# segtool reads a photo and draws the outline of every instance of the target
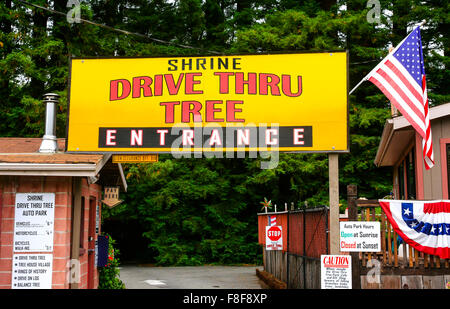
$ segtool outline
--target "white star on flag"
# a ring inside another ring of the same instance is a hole
[[[350,91],[349,95],[363,82],[367,80],[376,85],[386,96],[415,130],[419,134],[422,139],[422,150],[425,167],[428,170],[434,166],[434,158],[430,120],[425,69],[420,30],[421,22],[405,39]],[[410,65],[412,60],[415,60],[418,66]]]
[[[408,216],[410,215],[410,211],[407,207],[404,211],[404,214]]]

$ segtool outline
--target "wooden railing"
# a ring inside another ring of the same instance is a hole
[[[382,263],[382,267],[393,268],[416,269],[449,269],[449,259],[441,259],[437,256],[426,254],[415,249],[402,241],[402,250],[399,252],[398,234],[394,230],[386,216],[382,210],[377,200],[356,200],[356,205],[358,209],[357,216],[357,221],[379,221],[381,232],[381,251],[373,253],[369,252],[363,252],[359,254],[361,265],[365,268],[371,259],[376,259]]]

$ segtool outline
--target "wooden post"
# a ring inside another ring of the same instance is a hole
[[[388,265],[392,265],[392,245],[391,228],[390,222],[386,219],[387,228],[388,234],[387,240],[388,244]],[[384,216],[385,216],[385,214],[381,214]]]
[[[80,238],[81,214],[81,208],[82,210],[81,199],[82,194],[81,189],[82,183],[80,177],[73,177],[73,185],[72,189],[73,199],[73,203],[72,208],[73,206],[72,231],[72,242],[71,255],[71,259],[70,263],[72,264],[72,261],[79,259]],[[77,282],[70,282],[70,289],[78,289],[79,287]],[[72,272],[70,275],[72,276]]]
[[[330,218],[330,255],[336,255],[340,254],[339,239],[339,182],[338,159],[338,154],[331,153],[328,155],[329,161],[329,196]]]
[[[356,203],[357,195],[357,185],[348,185],[347,188],[348,215],[348,221],[357,221],[357,207]],[[361,289],[360,271],[359,254],[358,252],[352,252],[350,253],[352,260],[352,289]]]

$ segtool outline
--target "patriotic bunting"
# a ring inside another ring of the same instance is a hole
[[[397,234],[408,244],[419,251],[433,255],[436,255],[443,259],[450,259],[450,201],[445,200],[429,201],[401,200],[379,200],[380,205]]]

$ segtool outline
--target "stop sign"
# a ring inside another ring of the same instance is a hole
[[[281,229],[277,226],[271,226],[267,231],[267,237],[272,241],[278,241],[281,237]]]

